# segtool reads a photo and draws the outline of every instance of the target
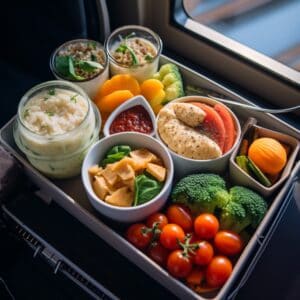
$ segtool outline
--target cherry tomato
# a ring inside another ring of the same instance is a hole
[[[174,223],[182,227],[182,228],[185,232],[189,232],[192,231],[193,227],[193,221],[191,213],[189,209],[182,205],[174,204],[170,206],[169,206],[166,213],[168,219],[170,223]]]
[[[207,284],[211,287],[221,287],[226,281],[229,277],[232,271],[232,264],[230,260],[227,257],[223,256],[215,256],[212,260],[208,266],[206,270],[206,278]]]
[[[180,247],[178,241],[183,242],[184,240],[185,235],[183,230],[179,225],[170,223],[163,227],[163,228],[160,235],[160,241],[163,246],[168,249],[172,250],[179,249]]]
[[[219,227],[219,222],[217,218],[212,214],[206,213],[202,213],[204,214],[201,214],[195,219],[194,224],[194,228],[195,232],[199,238],[204,239],[210,239],[214,237],[218,231]]]
[[[156,242],[149,246],[149,247],[147,251],[147,255],[151,258],[157,263],[162,266],[166,266],[167,260],[169,253],[170,253],[168,249],[164,248],[159,242]]]
[[[136,247],[140,249],[143,249],[147,247],[150,243],[152,235],[151,232],[143,232],[148,230],[148,228],[143,224],[141,223],[137,223],[132,225],[127,229],[126,234],[126,239]]]
[[[197,285],[201,285],[202,281],[203,282],[205,275],[204,271],[198,268],[193,268],[192,270],[186,278],[186,280],[187,284],[195,286]]]
[[[218,251],[222,254],[232,256],[230,255],[235,255],[241,252],[243,245],[243,243],[241,237],[237,234],[233,232],[222,230],[224,231],[219,231],[216,235],[214,239],[214,244]]]
[[[153,228],[154,224],[157,223],[158,223],[158,229],[162,229],[164,226],[168,224],[168,220],[166,216],[167,215],[165,215],[161,213],[155,213],[151,215],[147,218],[146,225],[148,226],[146,227]]]
[[[185,278],[188,276],[192,269],[192,264],[191,260],[188,256],[184,255],[182,250],[174,250],[169,256],[167,262],[167,268],[170,274],[175,277],[178,278]]]
[[[209,264],[212,259],[214,255],[214,251],[212,246],[209,242],[205,241],[202,241],[198,243],[199,247],[195,252],[195,254],[193,258],[194,259],[194,263],[201,266]]]

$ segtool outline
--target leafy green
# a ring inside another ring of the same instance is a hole
[[[76,80],[81,80],[85,79],[83,77],[76,74],[75,72],[74,65],[74,61],[72,57],[70,56],[56,56],[55,61],[55,67],[57,72],[63,77],[67,79]]]
[[[69,56],[56,56],[55,61],[55,67],[57,72],[62,76],[67,78],[69,75]]]
[[[55,91],[56,93],[55,88],[50,88],[48,91],[48,95],[52,96],[55,95]]]
[[[87,43],[87,46],[92,49],[96,50],[97,44],[95,41],[91,41]]]
[[[144,57],[146,61],[151,62],[152,62],[153,58],[151,55],[148,54]]]
[[[46,114],[51,117],[52,115],[53,117],[55,113],[51,111],[45,111]]]
[[[24,112],[23,118],[24,117],[25,118],[29,116],[29,109],[26,109]]]
[[[128,51],[132,58],[132,65],[138,65],[138,59],[133,49],[127,45],[127,39],[128,39],[134,36],[135,34],[136,33],[132,32],[123,39],[120,37],[121,38],[121,42],[119,46],[116,50],[116,52],[119,52],[125,54],[126,51]]]
[[[77,94],[73,95],[71,98],[70,96],[70,101],[76,103],[77,103],[77,99],[76,99],[79,94]]]
[[[103,68],[101,64],[95,61],[83,61],[79,60],[75,65],[80,68],[80,69],[89,73],[93,72],[98,69],[102,69]]]
[[[133,206],[143,204],[149,201],[155,197],[161,190],[163,185],[163,183],[159,182],[156,180],[147,175],[143,174],[141,174],[135,178],[135,191],[134,202]]]
[[[258,167],[248,156],[247,161],[247,165],[254,177],[261,183],[265,186],[269,187],[273,184],[270,181]]]
[[[68,59],[69,77],[70,75],[71,79],[79,80],[83,80],[85,78],[81,76],[80,76],[75,73],[74,64],[74,62],[71,56],[69,56]]]
[[[107,165],[108,164],[113,163],[120,160],[129,154],[131,150],[130,146],[126,145],[120,145],[112,147],[106,154],[105,157],[101,162],[101,164],[103,167]]]
[[[247,174],[251,173],[249,171],[248,164],[248,160],[247,156],[243,155],[238,155],[240,156],[236,156],[236,162],[240,168],[246,172]]]

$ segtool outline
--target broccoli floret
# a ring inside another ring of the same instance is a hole
[[[184,96],[184,92],[182,78],[178,68],[176,65],[169,63],[162,66],[161,67],[159,71],[153,75],[153,78],[160,80],[163,84],[166,95],[164,102],[165,103],[166,103],[176,98],[178,98]]]
[[[213,213],[217,207],[220,208],[224,206],[230,198],[228,193],[226,190],[226,185],[224,180],[219,176],[215,174],[193,174],[195,175],[190,175],[180,180],[175,186],[172,192],[172,200],[177,203],[181,203],[187,205],[191,210],[194,213],[208,212]]]
[[[220,218],[220,228],[234,231],[238,233],[245,229],[246,227],[250,226],[255,229],[259,224],[265,214],[267,210],[267,204],[263,198],[253,191],[247,188],[239,186],[234,186],[236,187],[231,188],[229,193],[230,197],[230,201],[223,207],[222,212]]]

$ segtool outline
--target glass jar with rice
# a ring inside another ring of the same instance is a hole
[[[105,43],[105,47],[110,63],[110,71],[112,75],[121,74],[129,74],[135,77],[140,83],[147,79],[151,78],[154,73],[157,72],[159,61],[159,57],[162,50],[162,42],[159,36],[151,30],[145,27],[132,25],[117,28],[108,38]]]
[[[79,174],[83,159],[88,149],[94,142],[98,140],[101,120],[97,109],[82,89],[71,83],[64,81],[49,81],[36,86],[29,90],[22,98],[19,104],[17,119],[14,126],[14,136],[16,143],[22,152],[25,154],[32,165],[46,175],[53,178],[68,178]]]

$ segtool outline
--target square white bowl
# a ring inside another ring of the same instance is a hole
[[[298,153],[300,144],[298,140],[291,136],[275,131],[262,127],[256,125],[249,122],[246,128],[244,128],[244,134],[241,139],[239,144],[233,152],[230,158],[230,164],[229,168],[230,174],[230,180],[235,184],[239,185],[246,186],[256,191],[265,197],[272,195],[282,184],[288,177],[291,171]],[[243,138],[249,131],[252,127],[257,128],[259,137],[266,137],[273,138],[277,140],[290,146],[291,150],[286,164],[284,168],[281,173],[280,177],[274,184],[269,187],[267,187],[260,183],[259,181],[252,177],[239,167],[235,161],[235,159],[240,148],[240,144]]]

